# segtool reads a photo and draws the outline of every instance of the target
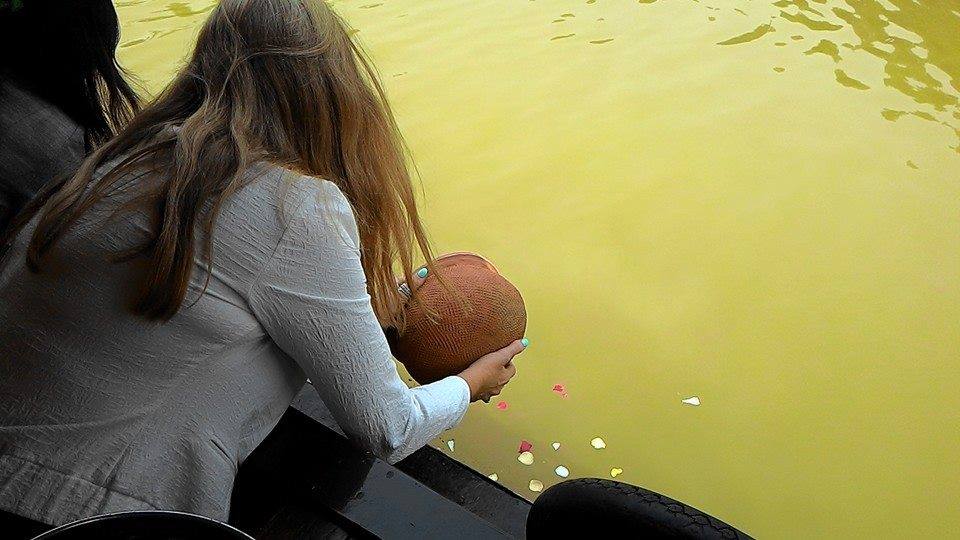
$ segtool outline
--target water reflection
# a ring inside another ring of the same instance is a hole
[[[842,65],[845,55],[865,52],[883,62],[884,79],[874,82],[857,79],[840,65],[834,68],[835,79],[842,87],[863,91],[882,85],[895,90],[921,105],[931,108],[934,114],[916,117],[942,124],[958,134],[958,142],[954,149],[960,154],[960,129],[954,125],[960,116],[960,10],[955,2],[927,0],[779,0],[763,5],[746,2],[732,2],[722,8],[692,0],[709,11],[708,21],[716,21],[714,14],[725,11],[748,15],[741,7],[752,11],[754,15],[766,15],[761,10],[774,9],[768,22],[716,43],[722,47],[759,41],[773,32],[785,32],[796,42],[806,37],[796,32],[801,31],[814,38],[821,36],[817,44],[805,51],[806,55],[823,54]],[[577,16],[574,12],[553,13],[551,23],[566,26]],[[637,10],[650,9],[658,0],[638,0]],[[551,37],[551,41],[566,40],[577,35],[568,31]],[[612,41],[615,35],[589,41],[592,45]],[[849,34],[843,30],[853,31],[857,42],[845,42]],[[787,46],[787,41],[776,41],[773,46]],[[899,116],[883,115],[887,120],[896,121]],[[584,9],[598,9],[603,4],[595,4]],[[603,18],[597,18],[593,24],[602,23]],[[778,66],[775,71],[782,72],[785,68]]]
[[[844,48],[854,51],[864,51],[882,60],[886,76],[884,83],[919,102],[933,106],[938,111],[957,106],[960,89],[960,62],[957,55],[958,37],[960,33],[960,10],[949,8],[947,2],[920,2],[913,0],[847,0],[844,7],[834,7],[826,14],[812,8],[806,0],[779,0],[772,5],[785,9],[780,12],[780,19],[820,32],[833,32],[849,26],[861,41],[855,44],[843,43]],[[842,59],[838,45],[829,39],[824,39],[807,53],[821,52],[838,62]],[[949,80],[949,85],[938,79],[935,74]],[[789,13],[789,8],[796,8],[796,13]]]
[[[833,42],[822,38],[819,43],[804,53],[805,55],[820,54],[824,54],[828,56],[838,63],[841,59],[837,45]]]
[[[151,31],[145,36],[121,43],[118,47],[122,49],[141,44],[163,36],[169,35],[182,29],[185,27],[181,27],[163,31],[157,30]]]
[[[189,17],[207,12],[213,9],[215,4],[211,4],[196,10],[192,9],[189,4],[181,2],[175,2],[167,5],[165,10],[161,10],[162,15],[142,19],[136,22],[150,22],[179,17]]]
[[[886,77],[884,83],[919,102],[931,105],[939,111],[958,106],[960,90],[960,56],[956,53],[960,42],[960,9],[953,3],[926,0],[846,0],[829,9],[826,0],[817,1],[819,9],[812,6],[808,0],[777,0],[771,4],[780,10],[776,18],[749,31],[720,42],[720,46],[751,42],[778,30],[792,31],[792,26],[798,25],[815,32],[835,33],[845,28],[851,28],[860,40],[857,44],[843,43],[844,48],[854,51],[864,51],[884,61]],[[840,62],[839,47],[830,39],[823,39],[810,52],[821,52]],[[554,19],[552,23],[560,23],[576,16],[568,12]],[[703,5],[707,10],[720,11],[718,7]],[[641,0],[639,4],[652,4],[657,0]],[[733,11],[745,15],[745,11],[735,7]],[[792,35],[793,40],[803,39],[802,35]],[[960,110],[953,114],[960,119]],[[949,80],[947,86],[941,79]]]
[[[871,88],[862,82],[852,77],[841,69],[835,69],[835,75],[838,83],[846,87],[861,90],[868,90]]]
[[[818,31],[835,31],[843,29],[842,25],[833,24],[827,21],[814,19],[802,13],[792,14],[781,10],[780,17],[788,21],[802,25],[811,30]],[[774,5],[782,4],[785,2],[778,2]]]
[[[944,125],[960,136],[960,130],[944,117],[948,115],[960,120],[960,57],[957,53],[960,37],[960,10],[946,2],[907,0],[849,0],[829,9],[826,4],[815,9],[807,0],[778,0],[772,4],[780,9],[779,16],[769,24],[719,43],[725,45],[744,43],[755,40],[778,29],[791,30],[790,26],[800,25],[813,32],[834,34],[845,28],[851,29],[858,39],[859,43],[843,43],[839,47],[834,38],[823,38],[804,55],[824,54],[838,64],[842,62],[841,46],[850,51],[863,51],[881,60],[885,76],[882,84],[909,97],[919,104],[931,107],[937,114],[915,114],[904,111],[897,115],[884,112],[884,118],[894,121],[907,114]],[[835,71],[836,81],[844,87],[867,91],[871,85],[854,78],[838,67]],[[960,154],[960,141],[954,149]]]
[[[717,43],[719,45],[732,45],[750,42],[757,40],[769,33],[776,31],[771,24],[763,24],[753,30],[733,37]]]

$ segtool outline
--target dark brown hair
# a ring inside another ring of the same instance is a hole
[[[125,173],[148,168],[156,171],[133,184],[133,207],[148,209],[155,225],[147,241],[119,257],[146,257],[150,263],[133,304],[134,313],[153,319],[170,319],[183,304],[193,268],[195,233],[203,231],[202,256],[209,268],[212,230],[219,210],[226,199],[243,186],[243,172],[256,161],[266,161],[335,183],[353,206],[361,239],[361,257],[374,310],[383,324],[397,323],[403,300],[396,288],[394,263],[411,282],[415,245],[429,262],[429,248],[417,211],[402,140],[374,69],[348,34],[342,21],[322,0],[222,0],[202,27],[192,58],[160,96],[133,119],[121,133],[92,154],[69,181],[46,190],[17,221],[20,227],[35,214],[40,215],[26,253],[28,266],[35,271],[74,222],[131,175]],[[117,159],[117,163],[99,179],[93,174],[106,162]]]
[[[139,110],[138,96],[128,83],[126,75],[116,60],[115,53],[120,37],[120,28],[116,12],[110,0],[57,1],[45,0],[25,0],[0,6],[0,79],[9,79],[54,105],[84,129],[87,152],[107,141]]]

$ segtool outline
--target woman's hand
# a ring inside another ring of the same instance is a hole
[[[397,276],[396,280],[399,292],[408,300],[412,297],[412,291],[420,287],[423,283],[428,273],[428,269],[426,267],[422,267],[413,273],[413,287],[410,287],[403,276]]]
[[[467,382],[470,389],[471,401],[483,400],[487,404],[493,396],[499,395],[504,387],[516,373],[516,367],[513,361],[514,357],[525,349],[530,342],[524,338],[513,342],[504,348],[481,357],[458,375]]]

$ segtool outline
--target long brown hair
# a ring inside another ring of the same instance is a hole
[[[383,324],[399,323],[402,302],[393,273],[395,264],[411,282],[415,245],[428,262],[431,255],[417,211],[402,140],[374,68],[348,34],[343,21],[321,0],[222,0],[203,25],[192,58],[160,96],[133,119],[123,131],[91,155],[71,179],[44,192],[18,220],[20,227],[36,213],[40,216],[26,252],[27,265],[39,272],[45,257],[75,221],[120,184],[122,177],[134,194],[132,207],[145,208],[153,215],[154,228],[147,242],[117,256],[121,258],[146,257],[150,263],[133,304],[134,313],[163,321],[177,313],[184,301],[194,264],[194,238],[199,226],[203,233],[202,256],[210,272],[211,238],[218,211],[228,197],[244,186],[243,172],[256,161],[266,161],[335,183],[353,206],[361,239],[361,257],[375,313]],[[130,186],[128,172],[144,169],[160,172]],[[97,169],[112,159],[119,162],[98,180],[93,178]]]

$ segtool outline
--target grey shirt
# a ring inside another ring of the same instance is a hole
[[[68,173],[78,166],[85,153],[84,130],[57,108],[8,80],[0,80],[0,230],[45,183],[62,174]]]
[[[174,509],[226,520],[236,468],[268,434],[308,376],[343,430],[360,446],[394,462],[460,421],[470,400],[467,382],[455,376],[410,390],[401,380],[370,302],[360,261],[358,229],[349,203],[334,184],[262,164],[250,170],[251,183],[228,200],[214,230],[212,275],[204,291],[205,267],[197,260],[185,307],[166,324],[131,316],[128,305],[143,262],[105,263],[107,255],[143,237],[149,220],[139,213],[105,223],[111,205],[104,203],[83,217],[56,247],[42,273],[34,275],[24,268],[23,251],[33,223],[21,233],[0,273],[0,509],[52,524],[106,512],[137,509]]]

